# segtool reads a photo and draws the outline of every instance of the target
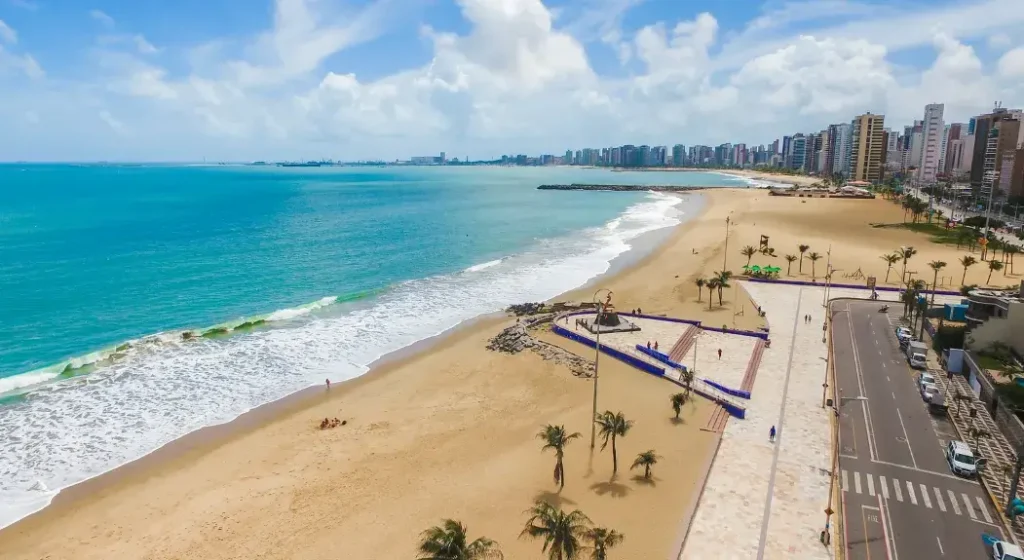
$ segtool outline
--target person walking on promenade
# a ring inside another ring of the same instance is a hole
[[[769,438],[771,443],[774,443],[776,436],[776,427],[773,425],[770,430],[769,434]]]

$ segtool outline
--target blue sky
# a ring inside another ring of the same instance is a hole
[[[154,161],[239,160],[318,157],[391,159],[441,151],[485,157],[518,152],[537,153],[627,143],[671,144],[766,143],[783,134],[814,131],[866,111],[885,114],[888,125],[899,127],[919,117],[926,102],[946,103],[946,121],[962,121],[1001,100],[1007,106],[1024,106],[1024,2],[1019,0],[891,1],[489,0],[187,0],[160,3],[119,0],[0,0],[0,129],[0,160],[101,160]]]

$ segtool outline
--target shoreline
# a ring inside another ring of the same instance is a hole
[[[140,482],[150,476],[151,471],[193,461],[238,438],[243,437],[272,422],[301,413],[318,404],[338,398],[378,379],[426,355],[438,352],[483,330],[495,334],[513,321],[504,311],[497,311],[465,320],[443,331],[381,356],[366,366],[368,370],[359,376],[332,384],[329,392],[321,385],[310,386],[243,412],[227,422],[205,426],[176,438],[137,458],[59,490],[45,506],[0,529],[0,538],[6,534],[30,529],[33,525],[46,523],[50,516],[56,516],[84,501],[99,497],[112,488],[122,483]],[[696,192],[675,194],[684,202],[694,202],[694,208],[686,208],[679,224],[646,232],[629,241],[630,248],[610,260],[608,269],[582,284],[545,301],[574,301],[570,296],[601,282],[608,282],[654,260],[674,238],[680,235],[708,209],[709,204],[705,197]],[[724,190],[746,190],[748,187],[717,187]]]

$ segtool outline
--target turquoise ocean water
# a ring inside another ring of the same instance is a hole
[[[589,169],[551,168],[291,168],[228,166],[93,166],[0,164],[0,449],[0,528],[46,505],[60,489],[102,473],[201,427],[228,421],[252,408],[331,378],[337,382],[363,374],[375,359],[513,302],[544,300],[581,285],[601,273],[641,234],[680,223],[696,201],[649,193],[584,193],[535,190],[538,184],[571,182],[745,186],[745,180],[704,173],[618,173]]]

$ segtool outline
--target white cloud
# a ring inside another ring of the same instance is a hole
[[[89,12],[90,17],[91,17],[105,27],[111,29],[115,27],[115,20],[110,16],[104,12],[98,9],[94,9]]]
[[[17,35],[15,31],[2,20],[0,20],[0,42],[4,42],[12,44],[17,42]]]
[[[13,97],[0,92],[0,105],[48,116],[76,108],[94,126],[96,115],[118,134],[104,136],[110,155],[150,153],[149,159],[166,159],[170,150],[223,159],[330,157],[387,159],[443,150],[480,157],[509,153],[559,153],[569,148],[627,143],[670,144],[676,143],[767,142],[784,134],[813,131],[867,111],[885,114],[887,125],[897,127],[919,117],[926,102],[945,102],[947,121],[965,120],[1000,99],[1008,106],[1024,106],[1024,49],[1008,51],[996,65],[983,63],[967,39],[996,34],[1022,10],[1004,0],[985,0],[973,6],[1006,8],[1000,18],[980,17],[957,6],[906,13],[887,8],[878,18],[859,4],[825,0],[797,5],[783,4],[748,24],[738,35],[723,35],[712,12],[682,21],[651,22],[631,32],[622,29],[623,14],[636,0],[594,0],[556,15],[539,0],[456,0],[469,30],[463,33],[423,28],[423,45],[431,50],[428,62],[371,80],[335,65],[333,55],[385,33],[397,0],[379,0],[355,11],[330,11],[338,6],[311,0],[277,0],[271,28],[248,41],[219,39],[187,47],[162,46],[165,57],[140,34],[109,34],[94,52],[93,82],[69,89],[58,86]],[[601,76],[593,68],[585,46],[603,43],[614,48],[633,74],[621,77]],[[932,46],[934,57],[918,67],[891,64],[892,52],[908,46]],[[826,19],[831,6],[851,21],[787,36],[788,28]],[[0,50],[0,66],[26,73],[24,57]],[[187,62],[187,72],[162,63],[176,58]],[[130,135],[130,130],[147,130],[147,135]],[[103,107],[117,107],[116,119]]]
[[[1004,54],[1000,59],[998,63],[998,70],[1000,75],[1009,78],[1019,78],[1024,77],[1024,47],[1019,47]]]
[[[1008,33],[997,33],[992,35],[988,39],[988,45],[990,49],[997,50],[1002,50],[1012,46],[1013,41]]]
[[[14,53],[4,49],[0,44],[0,77],[6,72],[15,71],[16,74],[22,74],[34,79],[43,78],[44,72],[36,60],[31,55]]]

